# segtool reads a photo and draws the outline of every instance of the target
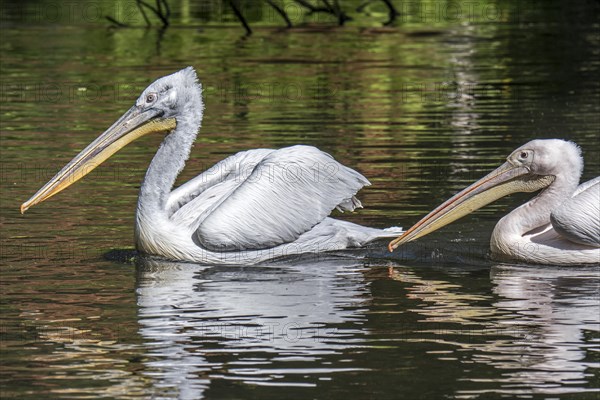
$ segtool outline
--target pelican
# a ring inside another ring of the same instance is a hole
[[[298,145],[277,150],[258,149],[241,152],[227,158],[193,179],[173,190],[173,186],[188,157],[200,127],[203,115],[202,87],[193,68],[188,68],[158,79],[146,88],[133,106],[110,127],[76,156],[33,196],[21,206],[21,213],[63,190],[87,174],[117,151],[137,138],[154,133],[166,135],[148,168],[140,189],[135,218],[135,244],[139,252],[172,260],[214,264],[251,264],[287,255],[330,251],[362,246],[377,239],[394,237],[402,232],[400,228],[375,229],[327,217],[335,209],[352,211],[363,206],[355,196],[362,187],[371,184],[364,176],[334,160],[330,155],[310,146]]]
[[[583,161],[580,148],[572,142],[556,139],[532,140],[516,149],[500,167],[446,201],[389,244],[390,252],[401,245],[426,235],[500,198],[515,192],[534,192],[543,189],[538,195],[501,219],[494,228],[490,243],[492,258],[501,261],[515,261],[538,264],[566,265],[573,264],[600,264],[600,176],[578,186],[583,167]]]

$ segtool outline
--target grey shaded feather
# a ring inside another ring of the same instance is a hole
[[[171,192],[168,199],[166,209],[172,221],[180,223],[190,221],[185,225],[193,225],[193,220],[197,222],[196,227],[203,220],[200,208],[208,210],[217,206],[234,189],[245,181],[256,165],[275,150],[269,149],[255,149],[237,153],[222,160],[209,169]]]
[[[352,210],[361,204],[353,196],[364,186],[369,184],[368,180],[357,172],[338,163],[330,155],[310,146],[299,145],[277,150],[260,150],[248,175],[247,158],[243,170],[228,174],[219,184],[208,188],[200,195],[179,209],[173,216],[180,223],[184,214],[188,223],[192,222],[189,217],[191,213],[195,214],[197,229],[194,237],[200,246],[210,250],[223,251],[263,249],[294,241],[322,221],[337,207],[347,210]],[[246,157],[253,154],[246,151]],[[174,199],[173,204],[180,201]]]
[[[563,203],[551,213],[551,222],[554,229],[562,236],[573,242],[596,247],[600,247],[600,176],[579,186],[574,195]]]

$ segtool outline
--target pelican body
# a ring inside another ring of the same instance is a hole
[[[572,142],[556,139],[532,140],[515,150],[500,167],[446,201],[389,244],[390,252],[402,244],[426,235],[504,196],[517,192],[541,192],[531,200],[517,208],[501,219],[493,230],[490,243],[492,258],[501,261],[516,261],[528,263],[557,265],[600,264],[600,176],[578,186],[583,167],[583,160],[579,147]]]
[[[158,79],[142,92],[134,106],[72,160],[21,207],[21,213],[63,190],[87,174],[121,148],[139,137],[153,133],[166,134],[147,171],[141,187],[136,211],[135,242],[139,252],[173,260],[213,264],[251,264],[286,255],[330,251],[362,246],[379,238],[396,236],[402,231],[394,227],[386,230],[370,228],[327,217],[335,209],[352,211],[362,205],[354,195],[370,182],[361,174],[335,161],[330,155],[310,146],[296,146],[280,149],[258,149],[237,153],[174,190],[173,186],[189,155],[201,124],[203,113],[202,89],[192,66]]]

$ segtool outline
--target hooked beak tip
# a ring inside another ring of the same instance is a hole
[[[20,213],[23,214],[28,210],[34,205],[38,203],[36,202],[32,202],[30,198],[29,200],[28,200],[21,204],[20,209]]]

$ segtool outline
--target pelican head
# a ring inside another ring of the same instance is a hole
[[[188,67],[173,74],[160,78],[147,87],[139,97],[134,105],[110,127],[83,150],[64,167],[34,195],[20,207],[21,213],[65,189],[86,175],[119,150],[136,139],[152,133],[172,133],[179,124],[199,124],[202,116],[202,110],[201,87],[197,80],[196,73],[192,67]]]
[[[579,181],[583,167],[583,162],[579,147],[572,142],[556,139],[541,139],[531,141],[512,152],[504,164],[481,179],[458,193],[428,214],[402,235],[389,243],[389,250],[392,251],[402,244],[406,243],[426,235],[500,198],[516,192],[534,192],[548,187],[557,179],[561,179],[561,185],[556,185],[563,192],[573,193]]]

